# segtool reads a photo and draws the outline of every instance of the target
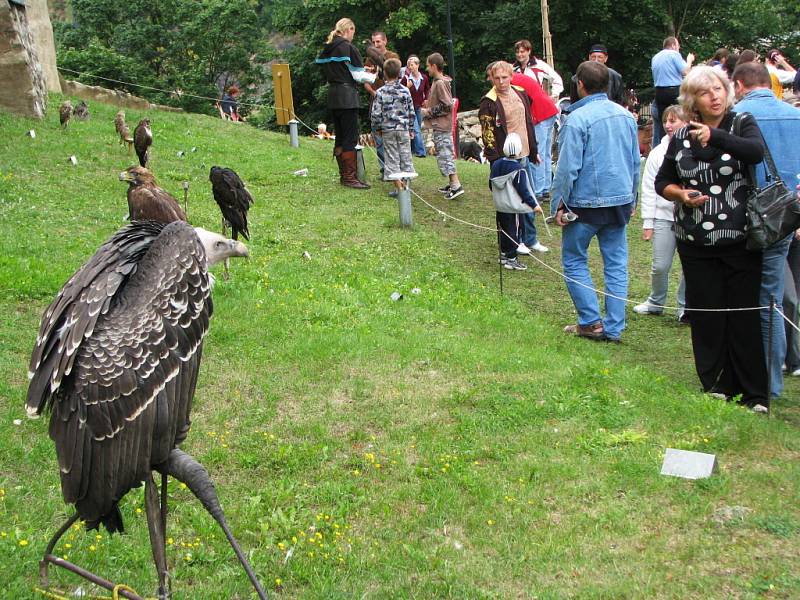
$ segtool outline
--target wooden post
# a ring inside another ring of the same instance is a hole
[[[544,60],[550,67],[554,67],[554,59],[552,45],[552,39],[549,27],[549,15],[548,0],[541,0],[542,27],[543,29],[543,42]]]
[[[293,101],[291,85],[290,69],[288,64],[276,64],[271,65],[274,90],[276,118],[277,125],[289,125],[290,121],[295,120],[295,115],[293,107]]]

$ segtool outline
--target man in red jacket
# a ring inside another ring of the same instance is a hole
[[[523,88],[531,102],[531,115],[533,123],[541,161],[537,164],[533,162],[529,163],[530,176],[534,186],[534,193],[539,201],[549,201],[552,178],[552,136],[555,120],[559,111],[552,99],[546,94],[535,78],[516,72],[512,74],[511,84]]]

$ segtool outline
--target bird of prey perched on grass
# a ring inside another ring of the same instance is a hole
[[[110,533],[125,530],[118,502],[131,490],[145,484],[145,504],[152,552],[159,580],[159,599],[170,597],[166,556],[167,476],[171,476],[186,484],[222,528],[261,599],[267,597],[228,527],[208,472],[196,460],[178,448],[189,432],[191,408],[199,371],[204,340],[213,310],[209,266],[226,258],[247,256],[247,248],[241,243],[181,222],[166,224],[140,220],[121,229],[72,276],[45,311],[31,358],[26,409],[31,418],[50,410],[49,437],[55,442],[63,499],[77,510],[51,539],[42,567],[45,576],[55,544],[79,517],[91,529],[103,524]],[[153,470],[161,474],[161,501],[153,475]]]
[[[89,109],[87,104],[83,100],[75,107],[74,112],[76,118],[82,121],[85,121],[89,119]]]
[[[167,192],[158,186],[152,173],[144,167],[133,166],[119,174],[119,179],[129,183],[127,194],[130,221],[151,220],[166,223],[174,221],[186,221],[186,214],[176,199]]]
[[[235,241],[240,234],[249,241],[249,232],[247,219],[249,208],[255,202],[239,176],[232,169],[215,166],[210,169],[210,178],[214,198],[222,213],[222,230],[223,236],[227,235],[227,225],[232,229],[232,237]],[[223,277],[227,280],[229,276],[228,260],[224,266]]]
[[[141,167],[147,167],[149,160],[149,150],[153,140],[152,132],[149,119],[146,118],[141,120],[134,130],[134,147]]]
[[[59,108],[59,116],[60,124],[63,129],[66,129],[72,115],[73,109],[72,105],[70,100],[66,100],[62,102]]]

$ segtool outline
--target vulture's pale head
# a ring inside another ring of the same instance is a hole
[[[132,186],[136,186],[146,184],[156,185],[156,181],[154,175],[147,169],[137,165],[129,168],[119,174],[119,180],[127,182]]]
[[[207,261],[209,267],[226,259],[234,257],[248,257],[249,253],[248,248],[241,242],[223,237],[224,236],[206,230],[202,228],[196,227],[195,230],[205,250]]]

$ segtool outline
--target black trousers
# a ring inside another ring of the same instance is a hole
[[[692,341],[696,370],[705,391],[722,393],[732,397],[742,393],[742,402],[750,406],[757,404],[767,405],[767,372],[761,333],[761,324],[759,310],[731,312],[690,312]],[[741,308],[758,306],[761,277],[762,253],[746,251],[743,243],[727,248],[701,248],[678,242],[678,250],[686,283],[686,304],[692,308]]]
[[[659,117],[661,119],[665,109],[671,105],[677,104],[679,94],[680,86],[673,86],[669,87],[655,87],[655,102],[657,106]]]
[[[354,150],[358,142],[359,128],[358,109],[330,109],[336,138],[335,142],[337,147],[341,147],[345,152]]]
[[[517,248],[519,244],[522,222],[520,215],[513,213],[506,213],[496,212],[496,221],[498,229],[498,235],[501,252],[508,258],[512,258],[517,256]]]

